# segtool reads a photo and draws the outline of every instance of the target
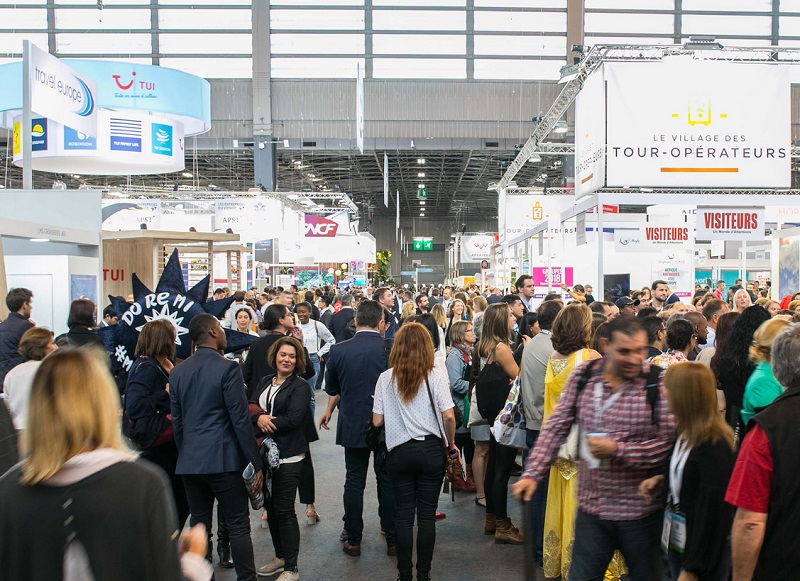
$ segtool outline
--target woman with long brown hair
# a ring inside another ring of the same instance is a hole
[[[479,358],[480,372],[476,380],[474,394],[481,415],[491,425],[501,410],[510,389],[510,385],[519,374],[519,368],[514,358],[511,346],[511,334],[516,320],[508,303],[497,303],[488,307],[485,313],[482,335],[477,347],[475,357]],[[508,482],[517,456],[517,449],[497,443],[488,429],[488,457],[484,485],[486,497],[486,516],[484,530],[485,535],[494,535],[496,543],[523,544],[523,538],[518,529],[514,527],[507,513]],[[490,396],[491,403],[487,404],[483,399]]]
[[[639,492],[646,497],[652,496],[656,491],[665,486],[668,498],[666,518],[670,519],[673,528],[685,518],[685,534],[682,542],[677,535],[671,538],[669,556],[671,580],[727,581],[730,571],[730,549],[728,541],[733,515],[732,509],[724,500],[728,482],[734,466],[734,433],[717,409],[716,383],[714,375],[708,367],[696,362],[682,362],[668,367],[664,377],[664,382],[669,411],[676,417],[678,435],[667,474],[655,476],[642,482]]]
[[[378,427],[385,425],[386,445],[388,450],[387,469],[395,491],[395,531],[399,580],[412,581],[413,529],[415,518],[417,523],[417,547],[416,580],[429,581],[436,535],[435,528],[435,515],[438,496],[446,465],[446,453],[458,455],[454,442],[456,426],[449,381],[446,373],[434,368],[434,347],[429,331],[418,322],[405,323],[398,331],[389,358],[390,369],[380,375],[375,389],[373,411],[373,424]]]

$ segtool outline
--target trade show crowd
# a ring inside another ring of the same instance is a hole
[[[134,362],[121,382],[95,330],[95,305],[84,298],[71,304],[67,333],[58,337],[36,324],[33,292],[12,288],[5,299],[10,315],[0,325],[0,380],[6,405],[0,405],[0,527],[0,578],[10,581],[37,579],[206,580],[213,577],[212,563],[235,570],[239,581],[274,576],[280,581],[299,580],[303,556],[296,505],[298,495],[309,527],[321,519],[315,503],[314,441],[336,421],[335,443],[344,449],[342,552],[359,558],[364,527],[364,496],[371,457],[378,487],[379,519],[388,556],[396,558],[399,581],[432,579],[438,501],[443,487],[472,496],[485,515],[483,533],[498,543],[520,545],[531,534],[533,550],[518,557],[535,561],[545,578],[660,580],[795,579],[800,566],[794,523],[800,522],[800,433],[796,424],[800,403],[800,293],[772,301],[769,283],[699,286],[684,302],[662,279],[624,296],[595,301],[591,285],[565,286],[537,298],[531,276],[522,275],[509,294],[495,288],[396,285],[360,288],[213,290],[214,300],[232,299],[222,317],[199,313],[187,323],[194,352],[184,361],[176,359],[176,327],[169,319],[155,319],[140,327]],[[269,531],[275,556],[261,567],[255,563],[251,527],[252,510]],[[523,532],[509,518],[509,495],[525,501],[533,527]],[[248,346],[228,350],[228,336],[235,331],[253,336]],[[101,325],[116,325],[118,312],[104,308]],[[326,409],[316,411],[316,394],[323,389],[328,395]]]

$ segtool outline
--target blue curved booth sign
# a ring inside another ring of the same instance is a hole
[[[65,63],[95,80],[98,86],[95,106],[107,109],[125,109],[158,114],[183,123],[186,136],[197,135],[208,131],[211,126],[210,101],[210,85],[207,80],[178,70],[151,65],[145,65],[127,62],[75,59],[63,59]],[[0,116],[0,125],[12,127],[12,118],[22,110],[22,62],[0,65]]]

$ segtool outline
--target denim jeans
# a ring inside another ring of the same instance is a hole
[[[360,545],[363,533],[363,500],[370,455],[373,453],[367,448],[345,448],[345,457],[346,473],[343,498],[344,510],[344,524],[350,545]],[[385,532],[387,546],[395,546],[395,510],[394,491],[386,470],[385,461],[379,459],[379,455],[375,455],[373,462],[378,488],[379,514],[381,526]]]
[[[499,519],[508,518],[507,513],[508,484],[517,454],[517,449],[498,444],[492,434],[489,443],[489,450],[486,474],[484,482],[486,497],[486,514],[493,514]]]
[[[640,519],[627,521],[616,521],[604,520],[578,509],[575,527],[575,537],[572,564],[569,573],[569,581],[602,581],[607,567],[616,548],[620,550],[629,569],[628,580],[633,581],[656,581],[661,579],[661,565],[663,561],[660,548],[660,540],[663,516],[660,511]]]
[[[412,581],[413,528],[416,515],[417,529],[417,579],[421,581],[429,579],[436,536],[435,525],[435,515],[439,493],[445,471],[446,459],[441,439],[432,436],[423,441],[411,440],[393,449],[389,454],[387,460],[387,468],[394,487],[396,512],[395,529],[397,552],[397,564],[400,581]]]
[[[195,474],[182,476],[191,513],[190,527],[203,522],[211,538],[211,526],[213,505],[216,498],[224,513],[224,517],[229,530],[231,550],[238,581],[256,581],[256,575],[252,542],[250,535],[250,515],[248,495],[240,471],[214,474]]]
[[[307,380],[311,390],[311,399],[310,403],[312,418],[316,417],[315,416],[315,388],[317,380],[320,370],[320,363],[318,355],[314,353],[309,354],[309,358],[312,364],[315,373],[314,376]]]
[[[295,501],[301,477],[304,469],[302,462],[283,464],[273,473],[272,488],[272,493],[266,507],[267,511],[269,528],[276,557],[285,560],[285,571],[297,571],[297,565],[300,537],[299,527],[295,511]]]

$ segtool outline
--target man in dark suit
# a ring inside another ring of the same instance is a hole
[[[19,342],[23,334],[35,325],[29,320],[32,310],[33,292],[24,288],[12,288],[6,296],[6,305],[9,311],[9,315],[0,325],[0,386],[2,386],[6,374],[12,369],[23,361],[18,351]]]
[[[226,336],[218,320],[210,313],[194,316],[189,325],[189,333],[197,351],[170,373],[170,398],[175,440],[179,454],[175,473],[182,476],[191,513],[191,525],[203,523],[210,534],[214,498],[218,501],[229,529],[231,550],[238,580],[256,581],[256,574],[250,530],[248,495],[241,473],[250,462],[256,469],[255,489],[260,490],[262,482],[262,464],[249,415],[243,378],[238,364],[222,356],[226,343]],[[211,543],[209,539],[209,561]]]
[[[355,317],[354,309],[352,308],[353,298],[352,294],[344,294],[341,298],[341,303],[342,307],[340,311],[331,316],[329,329],[338,343],[345,341],[352,338],[352,334],[348,331],[348,323]]]
[[[373,397],[378,377],[387,369],[387,358],[383,334],[387,325],[384,319],[385,310],[378,302],[371,300],[362,300],[356,316],[357,333],[352,339],[333,345],[328,355],[326,367],[326,391],[330,396],[328,407],[321,419],[320,426],[326,430],[334,408],[339,405],[336,439],[336,443],[344,447],[346,474],[343,499],[346,540],[342,550],[348,555],[359,556],[361,552],[360,544],[363,532],[363,500],[370,454],[364,435],[365,428],[372,415]],[[387,554],[395,555],[394,522],[394,493],[386,471],[384,454],[376,454],[373,465],[378,483],[379,514],[382,528],[386,534]]]
[[[393,341],[395,335],[400,323],[400,318],[396,309],[396,302],[389,287],[380,287],[374,291],[372,298],[390,313],[390,322],[389,326],[386,330],[384,336],[387,341]]]

